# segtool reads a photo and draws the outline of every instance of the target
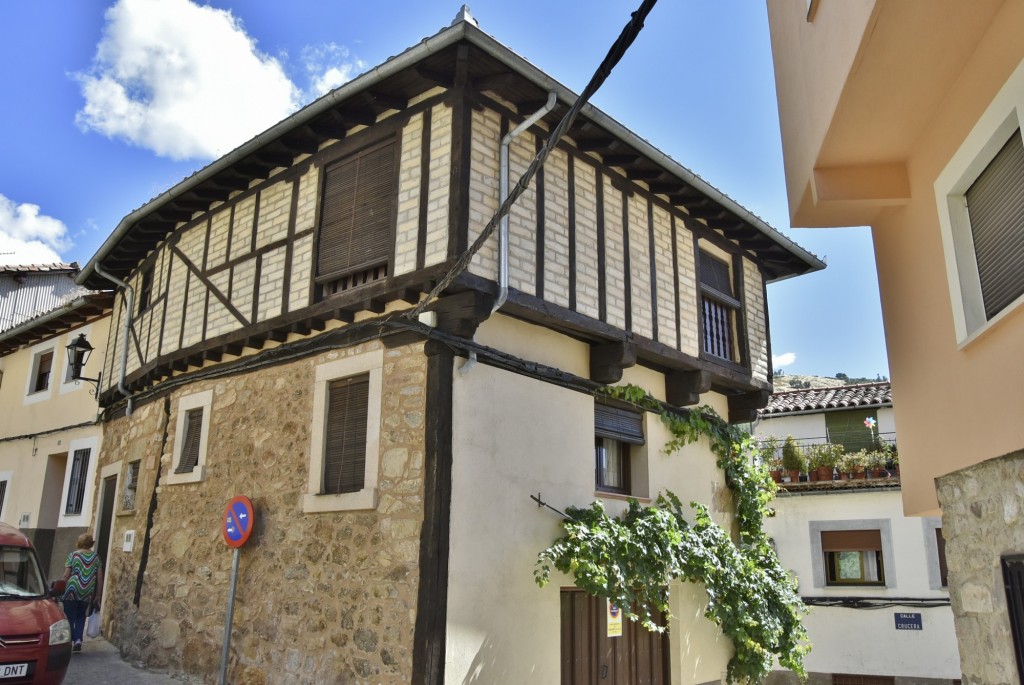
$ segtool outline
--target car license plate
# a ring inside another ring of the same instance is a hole
[[[0,664],[0,678],[11,678],[24,677],[27,673],[28,667],[28,663],[23,663],[19,664]]]

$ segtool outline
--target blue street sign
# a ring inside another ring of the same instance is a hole
[[[231,547],[238,548],[245,544],[252,532],[254,524],[254,512],[252,504],[248,497],[241,495],[232,499],[225,510],[222,531],[226,544]]]
[[[902,613],[898,612],[894,614],[895,626],[896,630],[923,630],[922,613]]]

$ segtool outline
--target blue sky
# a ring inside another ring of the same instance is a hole
[[[378,0],[372,3],[320,0],[210,0],[36,0],[0,3],[0,87],[5,105],[0,110],[0,254],[0,264],[39,261],[87,261],[122,217],[162,191],[325,91],[447,26],[460,8],[457,2]],[[593,101],[601,109],[828,262],[826,271],[769,286],[773,351],[785,372],[869,376],[888,373],[869,229],[793,229],[789,225],[765,4],[748,0],[664,0],[654,8],[641,35]],[[638,3],[603,0],[477,0],[469,6],[482,29],[578,93]]]

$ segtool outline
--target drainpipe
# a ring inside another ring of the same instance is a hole
[[[509,196],[509,147],[511,142],[553,109],[557,101],[557,92],[550,91],[545,105],[535,112],[502,138],[500,145],[499,208]],[[508,252],[509,224],[508,213],[500,219],[498,237],[498,275],[499,289],[498,296],[492,308],[492,315],[504,304],[508,295]],[[477,361],[476,351],[470,351],[467,361],[459,367],[460,374],[466,374],[474,367]]]
[[[117,388],[122,395],[127,398],[126,417],[132,416],[133,404],[131,394],[126,388],[125,383],[128,355],[129,335],[132,318],[134,294],[133,288],[125,282],[106,272],[98,262],[93,266],[97,274],[124,289],[125,294],[127,315],[125,319],[122,333],[121,356],[121,362]]]
[[[557,100],[557,95],[556,91],[550,91],[545,105],[502,138],[500,146],[500,153],[499,206],[504,203],[509,194],[509,146],[511,142],[553,109]],[[508,292],[508,270],[509,218],[507,214],[500,219],[498,246],[499,253],[498,264],[499,291],[497,300],[492,308],[492,313],[498,310],[507,300]]]

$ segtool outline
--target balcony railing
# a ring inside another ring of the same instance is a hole
[[[756,459],[761,463],[767,464],[770,470],[784,470],[784,461],[787,443],[795,449],[798,460],[802,465],[799,470],[803,473],[813,473],[816,469],[823,468],[838,474],[858,474],[875,471],[888,471],[890,476],[898,474],[898,453],[894,432],[869,435],[858,435],[831,436],[788,440],[777,436],[758,438],[759,450]]]

